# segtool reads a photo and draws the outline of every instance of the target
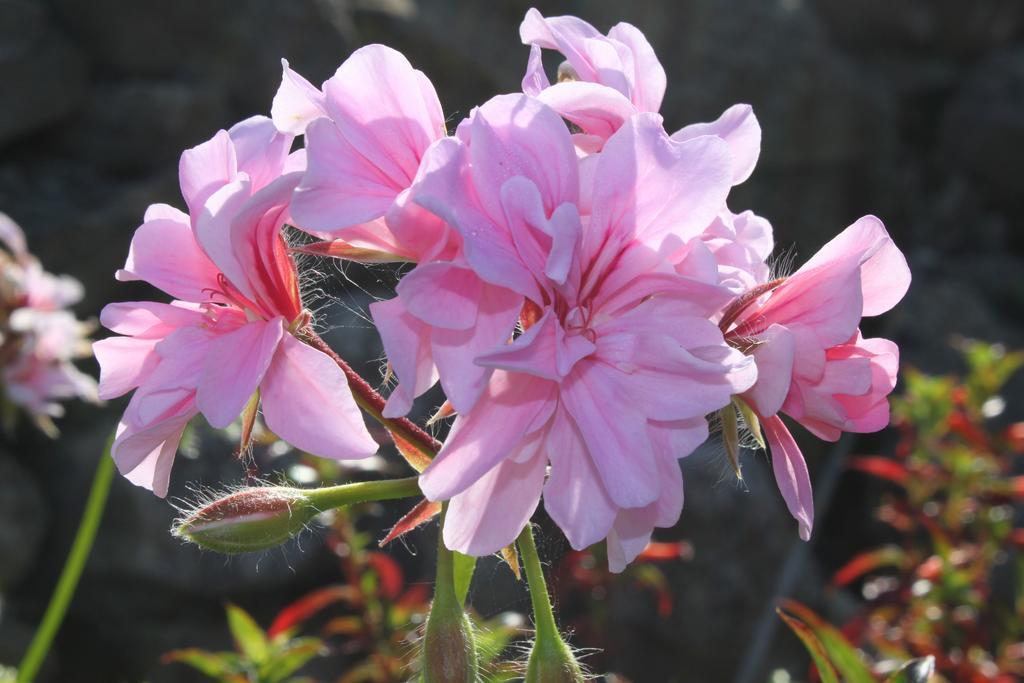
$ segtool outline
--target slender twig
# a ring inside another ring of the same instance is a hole
[[[88,499],[72,546],[42,620],[19,667],[17,677],[18,683],[31,683],[37,675],[74,595],[80,577],[90,553],[103,513],[114,473],[114,463],[110,453],[112,435],[96,469]]]

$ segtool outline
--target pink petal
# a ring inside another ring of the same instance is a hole
[[[201,212],[192,214],[195,224],[195,237],[202,249],[224,276],[246,297],[252,300],[257,298],[249,282],[249,272],[237,257],[232,236],[232,223],[246,204],[252,195],[252,185],[247,176],[241,174],[234,180],[225,184],[212,194],[206,201]]]
[[[104,400],[109,400],[122,395],[138,387],[151,373],[159,361],[159,357],[154,348],[158,340],[154,339],[139,339],[127,337],[112,337],[92,343],[93,352],[100,366],[99,397]]]
[[[544,488],[544,506],[549,515],[563,531],[574,549],[581,550],[605,538],[615,518],[618,508],[609,496],[582,437],[573,421],[563,410],[559,408],[549,429],[545,445],[547,454],[551,461],[551,475]]]
[[[464,144],[453,138],[445,138],[432,145],[426,154],[413,197],[416,203],[453,226],[462,237],[465,258],[477,273],[485,277],[488,282],[505,287],[540,301],[542,295],[529,270],[522,264],[512,239],[507,230],[496,224],[495,219],[487,216],[473,198],[476,192],[469,174],[468,150]]]
[[[188,216],[170,207],[164,207],[156,215],[161,217],[149,218],[135,231],[125,266],[115,274],[119,281],[144,280],[174,297],[194,302],[203,302],[210,299],[210,292],[219,288],[217,280],[218,270],[197,243]]]
[[[485,474],[468,488],[451,499],[444,524],[444,542],[448,548],[473,556],[482,556],[497,552],[514,541],[532,516],[539,502],[546,469],[546,457],[528,444],[524,447],[534,453],[522,463],[509,456]]]
[[[866,216],[859,219],[818,251],[798,272],[804,272],[831,266],[834,262],[844,262],[850,258],[857,258],[859,263],[864,316],[880,315],[893,307],[903,298],[911,283],[911,275],[904,256],[892,241],[880,220],[873,216]]]
[[[401,53],[382,45],[369,45],[356,50],[324,85],[327,110],[346,138],[361,155],[395,182],[399,190],[409,186],[415,176],[423,153],[431,143],[445,134],[444,117],[436,92],[423,74],[414,69]]]
[[[578,164],[569,131],[557,113],[534,99],[523,95],[500,95],[481,105],[473,119],[470,132],[469,160],[474,184],[480,203],[487,215],[495,219],[504,215],[500,191],[505,182],[516,175],[533,181],[540,193],[545,211],[549,214],[562,203],[576,201],[579,193]]]
[[[522,298],[514,292],[494,285],[485,284],[481,291],[475,326],[466,330],[453,330],[441,328],[434,328],[431,335],[431,345],[433,357],[441,377],[442,385],[449,400],[458,412],[466,412],[471,409],[486,387],[491,375],[491,369],[476,364],[475,360],[480,356],[502,345],[511,337],[522,306]]]
[[[620,391],[621,385],[609,381],[608,375],[600,371],[597,363],[579,364],[562,384],[560,395],[562,403],[575,422],[611,499],[620,507],[641,507],[655,501],[659,487],[656,464],[647,430],[647,419]]]
[[[665,72],[652,47],[642,32],[631,24],[623,22],[612,27],[608,33],[608,37],[627,46],[632,55],[634,70],[632,101],[640,111],[657,112],[660,108],[666,88],[667,80]]]
[[[608,536],[607,543],[607,551],[609,570],[614,573],[621,573],[646,547],[650,541],[651,534],[655,525],[655,513],[652,508],[641,508],[621,510]]]
[[[268,322],[252,322],[227,334],[221,335],[211,343],[197,394],[197,405],[212,427],[223,429],[237,418],[262,381],[284,333],[285,319],[278,317]]]
[[[404,302],[398,297],[389,300],[372,303],[369,307],[374,323],[381,337],[386,355],[399,382],[390,395],[384,410],[385,417],[399,417],[408,413],[412,406],[413,400],[436,383],[437,373],[430,355],[430,328],[423,321],[407,312]]]
[[[544,70],[541,47],[537,45],[532,45],[528,61],[527,70],[522,81],[522,89],[525,94],[536,97],[541,91],[550,86],[550,82]]]
[[[409,313],[434,326],[447,329],[464,330],[474,326],[483,283],[473,270],[448,263],[436,262],[420,265],[402,278],[396,289]]]
[[[731,154],[734,174],[733,184],[741,184],[752,174],[760,153],[761,139],[761,129],[750,105],[744,104],[730,106],[715,122],[688,125],[672,135],[672,139],[680,142],[706,135],[718,136],[728,143]]]
[[[291,69],[287,60],[282,59],[282,82],[274,97],[271,112],[273,122],[280,131],[297,135],[304,133],[308,124],[315,119],[326,115],[323,93],[303,77]]]
[[[137,430],[129,427],[123,423],[119,425],[117,436],[111,450],[111,455],[114,459],[120,473],[134,484],[153,491],[155,495],[162,498],[167,495],[171,467],[184,430],[190,418],[195,415],[195,411],[158,423],[146,428]]]
[[[255,188],[262,188],[277,178],[282,174],[294,137],[293,135],[280,132],[269,118],[262,116],[253,116],[236,124],[228,130],[235,149],[238,171],[248,174]]]
[[[504,347],[476,357],[476,364],[486,367],[498,368],[531,374],[539,377],[556,381],[568,374],[576,362],[594,352],[596,346],[582,335],[567,335],[550,308],[541,319],[511,343]]]
[[[17,260],[22,261],[30,256],[24,234],[20,227],[8,216],[4,213],[0,213],[0,240]]]
[[[774,324],[770,326],[766,332],[756,338],[757,344],[751,354],[757,364],[758,380],[743,396],[760,416],[767,417],[774,415],[780,410],[790,389],[795,353],[795,343],[793,335],[788,329],[781,325]]]
[[[304,229],[340,235],[342,230],[383,216],[400,193],[412,183],[412,177],[392,178],[360,153],[345,136],[336,123],[326,119],[318,119],[310,123],[306,131],[307,167],[306,174],[296,190],[291,210],[298,225]]]
[[[420,477],[420,487],[429,500],[447,500],[467,489],[517,449],[530,434],[544,426],[555,407],[553,383],[523,375],[495,371],[485,392],[472,411],[458,416],[441,451]]]
[[[171,304],[143,301],[145,302],[122,302],[109,304],[102,309],[99,320],[103,326],[119,334],[150,339],[161,339],[180,327],[200,324],[204,319],[202,312],[197,308],[179,301]]]
[[[266,317],[282,315],[290,322],[298,316],[302,309],[298,287],[298,276],[281,234],[281,228],[287,219],[287,207],[293,191],[302,174],[292,173],[275,179],[239,205],[229,202],[218,221],[230,221],[230,245],[233,255],[243,281],[232,279],[232,283],[262,308],[261,313]]]
[[[683,243],[699,235],[722,209],[732,181],[731,160],[728,145],[716,137],[704,137],[680,143],[670,140],[662,128],[660,118],[653,114],[641,114],[634,117],[609,139],[597,163],[596,178],[601,179],[594,189],[590,230],[599,236],[612,235],[623,242],[635,239],[657,250],[666,236],[672,235]]]
[[[269,429],[296,448],[317,456],[335,459],[359,459],[375,454],[379,447],[370,436],[342,371],[327,355],[299,341],[289,334],[284,334],[260,386],[264,418]]]
[[[615,133],[637,110],[633,103],[617,90],[600,84],[580,81],[567,81],[552,85],[538,94],[537,99],[553,109],[587,133],[605,140]]]
[[[760,421],[771,453],[773,470],[777,484],[790,512],[799,524],[799,533],[802,540],[809,540],[813,524],[814,511],[812,487],[804,459],[795,441],[789,431],[778,416],[771,416]]]
[[[179,179],[183,196],[193,217],[198,215],[207,199],[220,188],[235,179],[238,170],[234,146],[227,131],[221,130],[210,140],[182,153],[179,165]]]

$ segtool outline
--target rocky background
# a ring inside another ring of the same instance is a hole
[[[957,368],[947,341],[954,332],[1024,347],[1024,118],[1024,4],[1016,0],[651,0],[537,3],[544,14],[577,13],[602,29],[626,19],[646,32],[669,73],[669,89],[663,110],[668,128],[714,117],[730,103],[751,102],[765,130],[759,169],[730,199],[733,209],[752,208],[772,221],[780,246],[795,245],[802,259],[864,212],[878,214],[909,257],[916,280],[904,304],[866,331],[896,338],[907,362],[934,372]],[[149,297],[147,287],[118,284],[112,279],[147,204],[179,201],[176,170],[179,152],[249,114],[267,112],[280,76],[280,57],[318,84],[357,46],[382,41],[401,50],[431,77],[453,122],[495,92],[517,90],[527,55],[516,30],[529,2],[435,0],[0,0],[0,207],[22,225],[47,269],[81,278],[89,292],[78,312],[93,317],[107,301]],[[676,598],[674,617],[660,622],[642,595],[619,594],[612,600],[616,669],[637,682],[764,681],[770,668],[784,665],[800,676],[805,665],[796,640],[775,628],[771,598],[781,588],[841,619],[852,597],[821,599],[821,580],[877,533],[864,519],[871,504],[866,481],[838,475],[842,448],[884,448],[884,434],[832,450],[808,446],[821,505],[814,543],[800,545],[762,459],[748,453],[745,488],[731,483],[714,444],[684,461],[688,502],[681,523],[666,538],[689,538],[696,557],[668,568]],[[119,479],[90,565],[45,673],[48,681],[191,681],[188,671],[159,664],[159,654],[178,646],[228,646],[221,604],[235,600],[265,620],[290,599],[337,577],[314,538],[281,552],[229,561],[182,546],[166,534],[175,509]],[[42,611],[72,537],[95,461],[124,404],[71,407],[60,440],[50,442],[26,428],[0,445],[0,663],[15,664]],[[375,378],[380,350],[376,335],[353,313],[369,296],[351,289],[329,311],[335,346]],[[187,482],[238,481],[228,442],[206,435],[201,459],[182,457],[176,467],[171,497],[188,497]],[[474,596],[484,609],[526,608],[524,593],[489,569]],[[427,532],[412,542],[421,551],[409,564],[429,567],[432,541]],[[355,275],[370,294],[384,291],[389,276]],[[550,533],[541,551],[556,556],[565,545]],[[1020,381],[1010,411],[1024,406]]]

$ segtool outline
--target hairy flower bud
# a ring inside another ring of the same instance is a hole
[[[422,654],[422,683],[473,683],[477,680],[476,673],[477,667],[475,643],[471,624],[467,615],[456,602],[440,602],[436,598],[427,621]]]
[[[285,487],[248,487],[215,500],[188,513],[172,530],[174,535],[195,543],[203,548],[229,554],[258,551],[275,547],[299,533],[319,512],[306,491]]]
[[[581,683],[585,680],[580,666],[567,643],[560,637],[550,638],[539,635],[530,652],[525,679],[525,683]]]

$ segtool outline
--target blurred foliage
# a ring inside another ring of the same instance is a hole
[[[1024,679],[1024,529],[1019,522],[1024,498],[1024,423],[995,427],[1006,405],[1000,393],[1010,376],[1024,365],[1024,352],[1008,353],[1002,346],[963,340],[957,342],[969,370],[964,377],[930,376],[910,368],[904,374],[905,392],[892,403],[893,422],[900,434],[894,457],[870,456],[852,458],[851,467],[892,484],[877,510],[877,518],[895,531],[899,542],[857,554],[832,577],[835,588],[859,583],[866,602],[859,614],[839,632],[801,605],[787,601],[778,612],[810,652],[821,681],[876,681],[890,674],[892,681],[922,680],[923,660],[933,660],[936,672],[932,680],[962,683],[1011,683]]]
[[[688,541],[652,541],[623,572],[616,574],[609,571],[604,544],[597,544],[581,551],[570,551],[563,556],[556,566],[552,587],[556,594],[555,604],[559,606],[559,618],[562,629],[571,634],[573,642],[586,644],[588,649],[586,663],[589,668],[599,671],[610,671],[613,662],[623,654],[621,646],[614,638],[612,603],[617,592],[638,591],[650,597],[659,618],[667,619],[673,614],[674,602],[671,584],[661,568],[662,563],[691,559],[695,550]]]
[[[226,618],[237,649],[232,652],[212,652],[193,648],[168,652],[163,661],[183,663],[222,683],[303,683],[314,679],[294,676],[314,658],[332,656],[345,663],[342,671],[332,679],[338,683],[395,683],[414,678],[419,659],[413,656],[429,606],[430,585],[421,583],[407,586],[401,566],[389,555],[372,549],[373,536],[356,528],[360,508],[336,510],[327,538],[327,545],[339,559],[342,582],[315,590],[280,610],[265,631],[243,609],[229,604]],[[521,663],[498,661],[513,640],[523,634],[518,615],[503,614],[486,621],[473,618],[483,683],[500,683],[521,677]],[[299,635],[302,630],[315,630],[316,635]]]

